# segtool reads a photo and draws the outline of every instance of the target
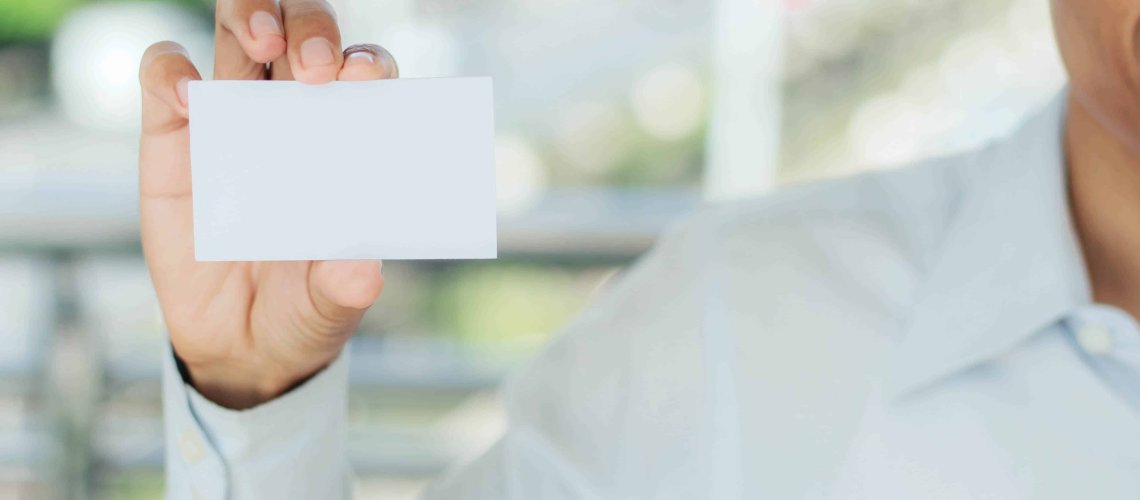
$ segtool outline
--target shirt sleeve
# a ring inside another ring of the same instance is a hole
[[[739,438],[731,419],[737,410],[724,395],[722,353],[717,344],[726,329],[718,328],[715,304],[718,287],[717,272],[709,268],[710,240],[683,227],[676,229],[552,341],[542,353],[509,380],[502,395],[508,421],[504,436],[481,457],[453,469],[425,490],[427,500],[480,499],[484,498],[509,499],[729,498],[722,488],[737,483],[732,475]]]
[[[179,372],[172,349],[166,345],[163,366],[163,395],[166,449],[166,498],[170,500],[193,499],[334,499],[351,497],[352,473],[346,453],[346,419],[348,355],[346,350],[324,370],[282,397],[248,410],[237,411],[224,408],[210,402],[184,381]]]
[[[725,393],[723,370],[724,350],[716,310],[719,276],[710,266],[708,239],[681,227],[654,249],[551,342],[543,352],[510,378],[502,393],[509,424],[502,438],[481,457],[451,469],[425,490],[423,497],[432,500],[482,499],[527,500],[638,498],[727,498],[740,495],[723,494],[723,485],[737,484],[733,474],[739,438],[731,417],[738,412]],[[347,383],[346,354],[295,391],[248,411],[229,411],[209,402],[181,380],[168,348],[164,379],[167,445],[167,496],[171,499],[194,498],[348,498],[351,494],[345,439]]]

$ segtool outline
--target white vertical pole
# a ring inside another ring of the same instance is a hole
[[[706,149],[706,161],[704,185],[706,198],[716,201],[743,197],[763,192],[775,183],[779,158],[781,103],[781,74],[783,55],[782,9],[779,0],[718,0],[714,9],[713,30],[712,105]]]

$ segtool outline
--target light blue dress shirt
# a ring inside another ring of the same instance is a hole
[[[1016,133],[978,151],[899,169],[788,189],[759,200],[709,208],[686,219],[504,387],[503,402],[510,421],[500,441],[473,463],[459,464],[424,493],[431,499],[614,499],[863,498],[1140,499],[1139,330],[1127,313],[1092,302],[1078,243],[1069,217],[1061,141],[1064,101],[1061,97]],[[289,395],[249,411],[235,412],[214,406],[181,381],[168,354],[165,385],[169,498],[340,498],[352,495],[344,446],[347,355]]]

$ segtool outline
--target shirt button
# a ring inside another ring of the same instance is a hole
[[[1109,331],[1103,327],[1092,325],[1085,325],[1078,330],[1077,335],[1077,340],[1082,349],[1088,353],[1094,355],[1103,355],[1107,354],[1112,350],[1113,344],[1113,340]]]
[[[187,463],[192,465],[197,463],[203,458],[203,448],[199,439],[191,432],[188,430],[182,433],[179,442],[179,446],[182,456]]]

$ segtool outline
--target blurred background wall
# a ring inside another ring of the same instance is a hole
[[[391,49],[406,76],[491,75],[496,81],[501,259],[489,263],[386,263],[387,288],[354,342],[350,439],[360,498],[409,498],[448,462],[478,453],[503,427],[492,388],[505,372],[534,351],[619,270],[647,248],[668,221],[706,201],[752,196],[787,183],[893,165],[970,146],[1005,133],[1064,84],[1052,41],[1046,2],[1039,0],[336,0],[347,43],[376,41]],[[211,0],[0,0],[0,498],[158,498],[162,487],[162,444],[158,376],[163,327],[138,247],[135,182],[138,103],[137,62],[146,45],[161,39],[181,40],[205,75],[210,74],[213,6]]]

